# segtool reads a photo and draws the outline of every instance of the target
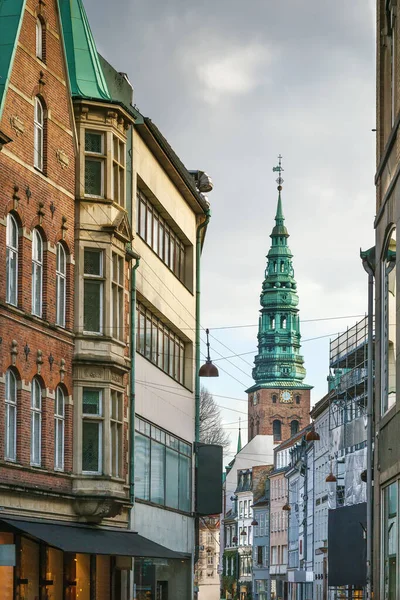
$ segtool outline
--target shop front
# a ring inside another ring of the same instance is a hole
[[[191,561],[188,556],[172,551],[130,531],[84,525],[39,520],[5,519],[0,520],[0,587],[2,600],[130,600],[133,594],[134,600],[167,600],[172,598],[186,600],[190,594]],[[133,586],[130,575],[133,568],[134,576]]]

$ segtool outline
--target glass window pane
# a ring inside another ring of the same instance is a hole
[[[144,239],[145,239],[146,233],[146,216],[147,208],[145,203],[141,199],[140,204],[140,224],[139,235]]]
[[[92,132],[86,131],[85,134],[85,152],[88,152],[102,154],[103,152],[102,145],[103,135],[99,133]]]
[[[145,317],[143,313],[140,313],[139,320],[139,342],[138,349],[141,354],[145,354]]]
[[[84,275],[102,276],[102,251],[89,249],[90,248],[85,248],[84,253]]]
[[[101,472],[100,458],[101,428],[101,423],[99,422],[88,421],[84,420],[82,425],[83,429],[82,458],[82,470],[85,472],[92,472],[96,473]]]
[[[153,214],[151,209],[148,209],[147,216],[147,227],[146,240],[149,245],[152,246],[152,242],[153,222]]]
[[[102,317],[101,313],[102,307],[102,282],[87,280],[85,280],[84,287],[84,330],[88,332],[101,333],[102,329]]]
[[[165,232],[163,224],[160,221],[159,238],[159,244],[158,253],[161,259],[164,260],[164,234]]]
[[[160,504],[164,504],[164,495],[165,473],[165,447],[161,444],[152,440],[151,443],[151,493],[150,500],[155,503]]]
[[[150,318],[146,317],[146,327],[145,348],[145,354],[146,358],[150,359],[151,357],[151,322]]]
[[[158,253],[158,239],[159,227],[159,223],[158,218],[154,214],[153,221],[153,246],[152,246],[155,252]]]
[[[190,513],[191,506],[190,485],[191,475],[190,471],[191,465],[191,460],[187,457],[179,454],[179,509]]]
[[[102,161],[86,157],[85,162],[85,194],[95,196],[102,196],[102,181],[103,163]]]
[[[157,364],[158,356],[157,352],[158,332],[157,325],[153,320],[152,325],[152,363],[153,361],[156,365]]]
[[[173,450],[167,447],[166,450],[166,505],[172,508],[179,509],[179,495],[178,491],[179,471],[179,454]]]
[[[89,388],[84,388],[83,393],[83,407],[82,405],[83,414],[90,415],[96,415],[101,416],[102,412],[101,403],[101,390],[93,390]]]
[[[158,359],[157,363],[160,368],[164,367],[163,366],[163,344],[164,338],[163,331],[160,327],[158,330]]]
[[[136,459],[135,470],[135,496],[140,499],[146,500],[150,500],[150,440],[137,432],[135,435],[135,455]]]

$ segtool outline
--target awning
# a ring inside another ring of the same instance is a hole
[[[114,529],[88,525],[46,520],[29,520],[1,518],[0,522],[18,530],[65,552],[92,554],[100,554],[118,556],[143,557],[174,559],[189,559],[189,555],[171,550],[148,539],[132,531],[122,530],[118,531]]]

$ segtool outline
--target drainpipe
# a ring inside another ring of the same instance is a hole
[[[200,362],[200,288],[201,281],[200,274],[201,248],[201,232],[209,223],[211,216],[211,212],[209,208],[206,213],[206,219],[197,227],[196,240],[196,327],[195,350],[195,442],[200,442],[200,378],[199,376]]]
[[[368,337],[367,360],[367,485],[366,489],[367,503],[366,550],[366,565],[367,569],[366,578],[366,600],[371,600],[372,596],[372,562],[373,508],[373,492],[372,469],[373,451],[372,447],[373,437],[373,317],[374,281],[375,259],[375,248],[372,248],[365,252],[360,252],[364,269],[368,275]]]
[[[131,268],[131,282],[130,305],[130,346],[131,350],[130,387],[130,416],[129,421],[130,425],[129,438],[129,463],[130,483],[129,487],[130,493],[130,502],[133,508],[135,496],[134,486],[135,448],[135,365],[136,343],[136,334],[135,330],[136,324],[136,273],[140,260],[140,255],[130,248],[127,251],[128,256],[136,261]],[[132,524],[132,515],[131,522]]]

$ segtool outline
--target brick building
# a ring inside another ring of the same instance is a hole
[[[0,586],[3,600],[51,598],[58,600],[126,600],[136,590],[135,598],[187,598],[192,586],[191,561],[194,549],[193,491],[194,487],[195,387],[196,277],[209,206],[199,187],[154,124],[133,108],[133,90],[126,75],[116,72],[98,53],[81,0],[0,0],[0,264],[5,265],[0,283],[0,417],[4,426],[0,438]],[[139,251],[143,259],[136,285]],[[147,385],[135,394],[135,384]],[[171,400],[171,383],[178,391]]]

